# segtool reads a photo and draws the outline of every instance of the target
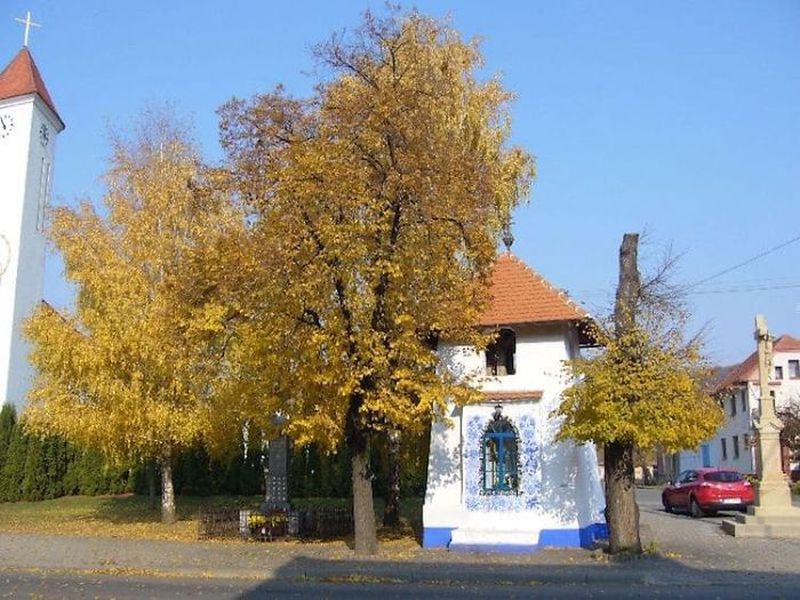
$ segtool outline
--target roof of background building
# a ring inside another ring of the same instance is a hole
[[[63,127],[63,123],[32,56],[27,47],[23,47],[19,52],[0,74],[0,100],[8,99],[36,93],[52,111]]]
[[[490,291],[491,301],[479,320],[479,326],[493,326],[532,323],[570,321],[578,321],[588,318],[589,315],[563,292],[555,288],[540,275],[509,252],[505,252],[499,256],[493,268]]]
[[[742,362],[734,367],[714,386],[713,390],[715,393],[735,385],[742,383],[754,381],[758,381],[758,357],[757,352],[754,352]],[[773,342],[773,353],[786,352],[800,352],[800,340],[788,335],[782,335]]]

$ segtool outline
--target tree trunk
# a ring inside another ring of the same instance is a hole
[[[148,461],[146,468],[146,473],[148,489],[148,508],[151,510],[156,510],[157,506],[156,499],[156,488],[155,469],[155,465],[152,461]]]
[[[605,484],[606,490],[606,519],[609,530],[609,552],[613,555],[622,551],[641,553],[641,544],[639,534],[639,512],[635,497],[634,474],[634,444],[623,439],[605,444],[604,457]],[[619,252],[619,281],[616,295],[615,310],[615,335],[619,338],[631,331],[636,325],[635,317],[641,291],[641,281],[638,269],[638,234],[625,233]]]
[[[401,433],[397,430],[392,430],[387,434],[388,442],[388,474],[386,503],[384,508],[383,521],[384,526],[389,527],[395,527],[399,524],[400,508],[400,462],[399,457],[401,438]]]
[[[161,511],[162,523],[167,524],[171,524],[175,522],[176,518],[174,489],[173,486],[173,476],[171,460],[169,457],[164,457],[159,463],[161,474]]]
[[[619,252],[619,279],[615,302],[615,334],[619,337],[630,331],[635,325],[635,315],[641,289],[641,281],[638,269],[638,234],[625,233]]]
[[[606,518],[609,529],[609,553],[614,554],[622,552],[640,553],[642,549],[639,534],[639,510],[635,498],[634,471],[634,448],[632,443],[615,442],[606,444],[605,449],[606,507]]]
[[[363,422],[360,410],[363,405],[363,396],[356,392],[350,399],[346,417],[345,430],[345,437],[351,457],[352,471],[353,510],[355,547],[355,553],[361,555],[373,555],[377,553],[377,539],[372,484],[372,475],[369,466],[369,433],[366,426]]]
[[[368,450],[365,446],[358,450],[353,450],[352,457],[353,512],[355,535],[355,553],[359,555],[374,555],[377,551],[377,539],[372,484],[372,479],[369,467],[369,455]]]

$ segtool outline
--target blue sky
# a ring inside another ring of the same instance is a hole
[[[452,1],[415,3],[417,8],[440,17],[449,12],[462,35],[483,37],[487,73],[502,72],[506,86],[519,96],[514,108],[514,140],[537,156],[539,173],[529,204],[516,213],[514,252],[593,311],[598,313],[610,300],[617,278],[617,251],[623,232],[649,230],[652,255],[669,242],[683,255],[677,279],[693,283],[800,235],[800,3],[795,1],[615,2]],[[215,109],[232,96],[247,97],[283,82],[294,95],[308,95],[314,81],[310,48],[341,28],[356,25],[365,7],[382,10],[383,2],[208,0],[157,2],[6,0],[0,8],[0,64],[9,61],[22,45],[22,27],[13,20],[30,10],[43,27],[31,32],[31,49],[67,128],[58,141],[53,201],[64,204],[101,196],[109,124],[122,127],[148,105],[168,102],[193,120],[208,159],[219,159]],[[800,334],[800,243],[794,243],[753,263],[695,288],[690,298],[695,327],[708,324],[708,355],[720,364],[739,361],[751,351],[754,313],[764,312],[774,332]],[[67,305],[70,297],[56,260],[49,260],[45,296],[57,305]]]

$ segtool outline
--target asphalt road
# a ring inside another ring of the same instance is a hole
[[[143,598],[209,598],[232,599],[291,598],[325,598],[345,600],[355,598],[437,598],[446,599],[473,598],[636,599],[657,598],[698,599],[718,598],[752,600],[754,591],[740,585],[711,585],[694,587],[611,584],[600,587],[581,584],[549,584],[530,586],[450,586],[371,584],[344,584],[340,583],[272,581],[258,584],[238,581],[195,579],[180,579],[19,574],[7,574],[0,575],[0,598],[54,598],[139,600]],[[798,598],[798,590],[791,589],[764,591],[758,595],[760,599]]]
[[[751,538],[733,537],[725,533],[721,526],[722,520],[734,518],[737,512],[723,512],[713,517],[693,518],[687,514],[665,512],[660,501],[661,489],[637,489],[637,500],[640,507],[640,530],[645,548],[651,543],[657,553],[672,560],[675,568],[684,568],[687,575],[695,575],[695,580],[729,584],[736,580],[742,585],[778,586],[795,590],[788,597],[800,598],[800,539],[782,538]]]
[[[636,498],[640,511],[667,516],[671,516],[663,510],[663,506],[661,500],[661,494],[662,488],[638,488],[636,491]],[[734,518],[738,511],[719,511],[716,516],[693,520],[700,526],[720,526],[723,520]],[[678,513],[673,516],[679,519],[691,519],[687,513]],[[795,506],[800,507],[800,497],[793,496],[792,501]]]

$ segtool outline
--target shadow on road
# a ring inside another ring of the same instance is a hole
[[[358,583],[363,591],[368,591],[372,585],[401,591],[408,586],[435,586],[434,589],[485,590],[490,586],[496,590],[535,587],[541,592],[566,586],[584,586],[587,591],[591,589],[619,589],[642,586],[654,593],[660,587],[665,592],[672,587],[699,591],[719,587],[736,589],[742,586],[760,585],[766,591],[791,591],[790,596],[800,589],[800,573],[758,572],[693,568],[664,556],[646,555],[639,558],[609,559],[603,555],[595,564],[567,565],[551,565],[509,564],[449,561],[428,562],[373,560],[326,560],[304,557],[299,557],[285,565],[273,574],[274,580],[264,582],[243,595],[244,598],[262,598],[274,590],[275,580],[289,581],[306,584],[338,584],[346,586]],[[583,588],[573,587],[576,592]]]

